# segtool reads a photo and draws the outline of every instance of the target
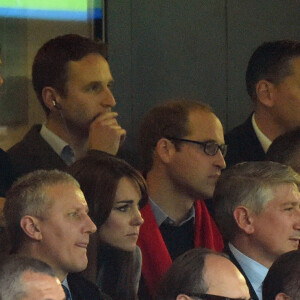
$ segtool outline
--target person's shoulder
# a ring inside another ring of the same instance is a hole
[[[9,156],[12,161],[16,160],[20,157],[31,155],[36,147],[39,147],[40,144],[43,143],[43,140],[39,133],[41,128],[41,125],[36,124],[28,131],[22,139],[10,148],[7,152]]]
[[[242,137],[249,134],[249,132],[252,132],[253,130],[251,119],[252,115],[248,117],[248,118],[245,122],[235,127],[225,134],[225,141],[227,144],[232,143],[239,140]]]
[[[70,290],[72,295],[75,298],[83,300],[87,299],[100,300],[111,300],[111,297],[110,297],[102,292],[99,287],[79,274],[75,273],[68,274],[68,277],[67,277]]]

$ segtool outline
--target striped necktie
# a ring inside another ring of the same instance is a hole
[[[66,298],[66,300],[72,300],[71,297],[69,289],[62,284],[62,287],[64,291]]]

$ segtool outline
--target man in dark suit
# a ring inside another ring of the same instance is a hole
[[[126,132],[117,122],[117,113],[111,111],[116,103],[110,88],[113,81],[109,66],[104,56],[105,48],[102,43],[74,34],[69,34],[54,38],[44,44],[39,50],[34,59],[32,70],[32,76],[33,86],[40,102],[46,114],[46,123],[42,125],[35,125],[26,135],[22,141],[12,147],[8,152],[14,167],[17,177],[37,169],[63,169],[78,158],[86,154],[88,149],[95,149],[115,155],[118,150],[120,143]]]
[[[226,158],[226,162],[228,167],[242,161],[259,161],[265,159],[265,155],[271,143],[276,137],[293,128],[300,125],[300,92],[299,88],[300,80],[300,42],[287,40],[277,41],[264,43],[255,50],[249,61],[246,74],[246,84],[248,93],[253,103],[253,112],[246,122],[236,127],[225,135],[225,141],[228,146],[228,152]]]
[[[0,197],[4,197],[7,190],[10,186],[13,180],[13,176],[11,163],[7,154],[0,148]],[[3,83],[3,79],[0,72],[0,88]],[[1,67],[2,62],[0,56],[0,67]],[[0,47],[0,54],[1,56],[1,45]]]
[[[28,174],[18,179],[7,193],[4,209],[4,215],[11,240],[11,253],[32,257],[43,261],[49,264],[53,269],[56,275],[62,283],[66,292],[70,294],[73,300],[102,299],[108,299],[101,292],[98,287],[76,274],[69,274],[83,271],[87,265],[87,248],[89,241],[89,235],[96,231],[96,227],[89,217],[87,203],[77,181],[72,176],[57,170],[48,171],[44,170],[40,170]]]
[[[246,279],[252,299],[262,300],[262,283],[270,267],[277,257],[286,252],[298,249],[300,237],[300,195],[299,191],[300,181],[300,175],[288,167],[279,163],[266,161],[262,162],[247,162],[238,164],[223,172],[218,181],[215,189],[214,196],[217,222],[227,244],[226,250],[231,260],[240,270]]]

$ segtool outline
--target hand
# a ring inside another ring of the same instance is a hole
[[[103,151],[113,155],[117,154],[121,141],[123,141],[126,135],[126,130],[121,127],[118,123],[116,117],[119,115],[115,112],[105,112],[97,117],[90,126],[89,131],[88,149],[91,149]]]

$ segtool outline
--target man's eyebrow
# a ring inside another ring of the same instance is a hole
[[[281,204],[282,208],[283,207],[291,205],[294,206],[299,206],[300,205],[300,201],[287,201]]]

